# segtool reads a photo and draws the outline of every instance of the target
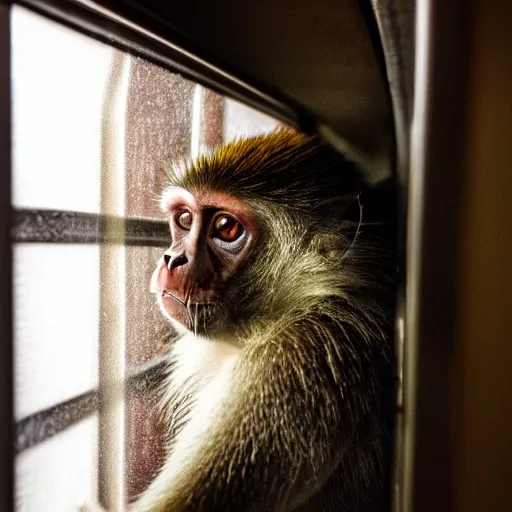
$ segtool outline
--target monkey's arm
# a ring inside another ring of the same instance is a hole
[[[354,425],[347,425],[346,400],[342,395],[343,364],[337,341],[321,322],[306,318],[260,340],[251,340],[242,351],[228,380],[228,390],[212,418],[205,417],[199,409],[191,418],[188,427],[194,422],[208,424],[199,427],[203,434],[185,459],[174,452],[136,510],[171,511],[203,511],[288,510],[304,501],[322,485],[337,466],[344,442],[348,444]]]

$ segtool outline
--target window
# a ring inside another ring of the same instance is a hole
[[[16,453],[16,508],[25,511],[75,510],[87,503],[113,504],[132,499],[148,485],[162,460],[162,428],[157,414],[155,388],[164,355],[172,334],[161,318],[149,290],[150,275],[168,241],[167,226],[160,215],[156,199],[163,183],[165,166],[195,156],[235,137],[275,130],[280,122],[141,58],[124,53],[15,5],[11,11],[13,126],[12,202],[14,210],[14,322]]]

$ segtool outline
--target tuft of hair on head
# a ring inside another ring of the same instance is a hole
[[[202,191],[218,191],[250,201],[256,199],[276,203],[300,214],[308,213],[327,208],[345,208],[347,201],[352,202],[361,189],[361,174],[354,164],[329,145],[321,142],[317,136],[310,136],[290,130],[279,130],[268,134],[255,136],[250,138],[235,140],[191,162],[185,169],[173,174],[170,179],[171,183],[195,192]]]

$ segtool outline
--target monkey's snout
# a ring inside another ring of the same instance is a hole
[[[174,258],[167,254],[164,254],[164,260],[167,267],[170,271],[174,269],[187,263],[188,263],[188,259],[185,255],[185,254],[180,255]]]

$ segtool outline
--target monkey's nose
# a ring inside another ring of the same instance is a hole
[[[187,257],[184,254],[177,256],[174,258],[167,254],[164,255],[164,260],[168,269],[172,270],[187,263],[188,261]]]

